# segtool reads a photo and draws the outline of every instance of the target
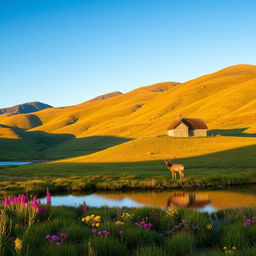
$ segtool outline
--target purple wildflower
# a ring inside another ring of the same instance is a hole
[[[70,236],[66,233],[60,233],[60,237],[68,238],[66,237]]]

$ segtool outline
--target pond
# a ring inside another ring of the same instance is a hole
[[[143,192],[121,192],[117,193],[104,192],[100,192],[84,195],[73,195],[75,194],[52,196],[52,205],[57,206],[63,205],[70,206],[78,206],[85,202],[88,206],[93,207],[109,206],[110,207],[144,207],[142,206],[158,207],[164,209],[193,208],[201,211],[212,212],[222,209],[245,207],[256,207],[256,186],[249,186],[245,188],[241,188],[225,190],[205,191],[193,191],[187,192],[183,191]],[[45,203],[47,199],[43,198],[41,202]]]
[[[33,162],[29,161],[0,161],[0,166],[12,166],[25,165],[30,164]]]

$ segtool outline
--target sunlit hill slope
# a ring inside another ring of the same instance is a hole
[[[172,120],[176,119],[180,112],[183,116],[203,118],[210,129],[233,129],[245,133],[256,133],[256,65],[236,65],[224,69],[214,73],[203,76],[181,84],[173,82],[161,83],[139,88],[130,92],[122,94],[116,93],[112,96],[99,98],[99,100],[89,101],[73,106],[46,109],[32,114],[21,114],[14,116],[10,116],[6,114],[0,115],[0,138],[24,139],[24,137],[17,133],[14,128],[21,128],[27,139],[31,136],[39,133],[52,134],[63,136],[67,136],[64,141],[59,142],[56,149],[58,151],[68,143],[70,149],[76,142],[76,149],[77,153],[70,156],[78,156],[83,154],[83,146],[78,143],[89,137],[102,136],[110,138],[135,139],[150,136],[158,136],[166,133],[167,128]],[[44,145],[41,153],[49,149],[53,152],[53,146]],[[68,153],[63,157],[69,157]],[[111,143],[106,147],[112,146]],[[58,158],[64,156],[58,155]]]

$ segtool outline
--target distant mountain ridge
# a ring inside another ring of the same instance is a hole
[[[124,94],[123,93],[119,91],[116,91],[109,93],[98,96],[92,99],[88,100],[88,102],[91,102],[103,100],[117,96],[122,95],[120,94]]]
[[[26,114],[39,111],[45,109],[49,108],[53,108],[53,107],[47,104],[36,101],[34,102],[29,102],[17,105],[11,107],[5,108],[0,109],[0,114],[8,114],[12,115],[21,114]]]

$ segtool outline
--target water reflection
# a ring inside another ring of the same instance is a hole
[[[229,208],[250,207],[256,207],[256,186],[249,186],[249,187],[223,191],[198,191],[192,192],[174,191],[152,192],[123,192],[115,193],[99,192],[88,195],[65,195],[53,196],[52,199],[53,205],[62,205],[77,206],[81,204],[85,201],[89,206],[96,207],[100,207],[105,205],[111,207],[121,207],[125,206],[130,207],[135,207],[150,206],[159,207],[163,209],[194,208],[203,211],[212,212],[217,210]],[[46,202],[44,198],[42,202]]]
[[[166,208],[168,209],[187,208],[191,208],[200,209],[210,204],[210,202],[208,194],[199,193],[191,194],[193,193],[178,192],[174,192],[167,201],[167,205]]]

